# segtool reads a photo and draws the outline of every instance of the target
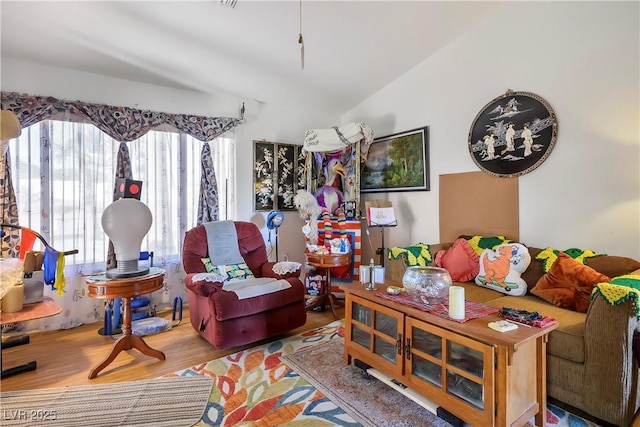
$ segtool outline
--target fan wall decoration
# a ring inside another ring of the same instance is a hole
[[[530,92],[515,92],[508,89],[505,94],[494,99],[485,105],[475,118],[469,132],[468,147],[473,160],[480,169],[491,175],[502,177],[515,177],[531,172],[543,163],[552,151],[557,135],[557,121],[554,111],[544,99]]]

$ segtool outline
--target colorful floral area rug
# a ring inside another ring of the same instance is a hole
[[[344,334],[343,319],[301,334],[264,344],[164,376],[164,377],[206,375],[213,379],[214,384],[205,413],[196,426],[290,426],[294,427],[319,426],[427,426],[442,427],[450,425],[401,394],[379,381],[363,375],[360,369],[343,364],[342,352],[322,352],[322,347],[332,340],[342,341]],[[309,354],[317,353],[318,367],[323,374],[309,381],[287,364],[287,357],[302,349]],[[594,424],[549,404],[547,410],[547,426],[552,427],[598,427]]]

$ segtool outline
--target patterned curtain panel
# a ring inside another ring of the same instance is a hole
[[[164,126],[175,128],[178,132],[187,134],[202,141],[211,141],[225,132],[234,128],[242,123],[242,119],[227,117],[212,117],[172,114],[129,108],[62,100],[51,97],[36,96],[11,92],[2,92],[0,99],[0,109],[13,111],[19,119],[23,128],[46,119],[68,120],[70,114],[78,117],[93,124],[111,137],[119,141],[131,141],[139,138],[152,129]]]
[[[18,225],[18,213],[15,193],[11,178],[10,167],[11,164],[8,147],[5,152],[0,158],[0,222],[14,225]],[[5,235],[2,239],[0,249],[2,258],[17,258],[19,255],[19,248],[18,244],[20,233],[19,229],[8,228],[4,228]]]
[[[132,141],[141,137],[154,128],[164,124],[165,118],[165,114],[156,112],[136,110],[131,108],[81,103],[77,102],[73,107],[77,109],[83,119],[87,120],[111,137],[119,141]]]
[[[121,142],[118,149],[117,158],[116,171],[114,183],[114,188],[113,201],[116,201],[117,180],[122,178],[129,179],[133,179],[132,172],[130,155],[126,143]],[[117,267],[113,243],[109,240],[108,252],[106,262],[107,269],[112,269]]]
[[[25,94],[11,93],[2,92],[0,98],[0,105],[2,110],[10,110],[17,116],[23,129],[49,118],[54,118],[61,119],[68,116],[69,113],[75,113],[75,108],[67,102],[51,97],[30,96]]]
[[[166,118],[166,122],[176,128],[180,133],[184,133],[202,141],[208,142],[241,124],[242,120],[233,118],[216,118],[199,116],[169,114]]]
[[[201,181],[198,208],[197,224],[201,224],[206,222],[217,221],[219,217],[219,203],[217,182],[210,148],[208,143],[204,143],[201,153]]]

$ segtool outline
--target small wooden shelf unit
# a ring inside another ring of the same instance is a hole
[[[548,334],[555,326],[545,328],[523,327],[504,333],[497,332],[487,327],[488,323],[500,319],[496,314],[459,323],[401,304],[374,296],[378,291],[366,291],[361,284],[348,284],[340,287],[345,293],[345,341],[344,360],[347,365],[356,359],[409,388],[472,426],[522,426],[534,416],[537,426],[546,426],[546,345]]]

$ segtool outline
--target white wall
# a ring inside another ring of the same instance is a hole
[[[640,185],[639,98],[640,89],[639,2],[513,2],[496,14],[355,108],[344,114],[271,106],[247,101],[247,123],[237,128],[238,154],[238,219],[255,221],[264,231],[264,213],[253,213],[252,164],[253,140],[260,139],[288,143],[301,143],[305,129],[328,127],[353,121],[368,123],[378,136],[429,125],[430,141],[431,192],[373,194],[365,198],[389,198],[398,208],[399,226],[387,233],[387,246],[438,241],[438,175],[478,170],[467,150],[467,133],[476,114],[487,102],[509,90],[533,92],[547,100],[557,113],[559,128],[557,144],[543,165],[520,179],[520,238],[531,246],[578,247],[640,259]],[[14,91],[178,113],[236,116],[242,100],[161,87],[68,70],[56,69],[2,58],[2,91]],[[280,232],[279,253],[302,261],[301,221],[295,212],[288,212]],[[380,233],[374,232],[372,238],[375,247]],[[364,259],[369,258],[363,243]]]
[[[468,132],[474,118],[486,103],[510,89],[535,93],[545,99],[553,108],[558,118],[558,140],[548,159],[537,169],[519,178],[520,218],[520,241],[531,246],[564,249],[572,247],[589,248],[597,252],[640,258],[640,178],[639,99],[640,89],[639,2],[512,2],[505,8],[343,116],[341,122],[362,121],[373,127],[377,137],[429,125],[431,192],[368,194],[366,198],[389,198],[397,208],[399,226],[387,233],[386,246],[405,246],[416,242],[432,243],[438,241],[438,175],[478,170],[468,151]]]
[[[51,96],[62,99],[121,106],[180,114],[197,114],[211,116],[227,116],[238,117],[241,101],[230,97],[209,95],[196,92],[157,86],[73,70],[47,66],[2,57],[1,70],[1,81],[2,91],[27,93],[34,95]]]
[[[239,127],[236,132],[238,144],[238,200],[238,219],[254,222],[259,226],[265,235],[265,240],[268,240],[268,231],[265,225],[266,212],[253,212],[253,141],[264,139],[268,141],[302,145],[306,129],[331,127],[339,124],[339,114],[328,114],[320,112],[310,112],[295,108],[287,109],[270,107],[266,105],[262,105],[254,118],[249,115],[247,123]],[[304,240],[301,228],[304,223],[296,211],[286,211],[284,221],[278,232],[278,252],[280,261],[286,253],[290,261],[304,262]],[[275,260],[275,249],[270,254],[270,259]],[[275,232],[272,232],[271,240],[275,245]],[[268,253],[271,248],[267,247]]]
[[[1,66],[1,91],[21,92],[37,95],[53,96],[61,99],[76,100],[183,114],[195,114],[209,116],[225,116],[238,117],[241,104],[244,100],[223,96],[217,96],[123,80],[100,75],[3,58]],[[238,220],[252,221],[260,227],[267,241],[269,235],[265,225],[266,212],[253,213],[253,140],[265,140],[284,143],[302,144],[305,131],[310,128],[327,127],[339,124],[339,114],[299,109],[294,105],[289,108],[281,106],[272,106],[248,100],[246,104],[245,123],[235,129],[237,144],[237,184]],[[292,261],[304,262],[304,242],[301,230],[303,223],[295,211],[285,213],[285,220],[280,230],[278,247],[280,260],[286,253]],[[271,239],[275,243],[275,233]],[[273,250],[272,258],[276,257]]]

